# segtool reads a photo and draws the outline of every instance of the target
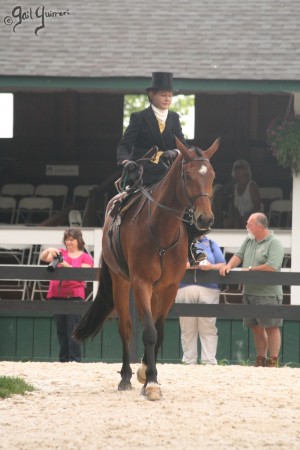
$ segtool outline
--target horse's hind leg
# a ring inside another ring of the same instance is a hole
[[[132,374],[132,370],[130,366],[130,360],[129,343],[131,332],[131,322],[128,315],[126,322],[121,323],[121,317],[119,323],[119,332],[122,340],[123,350],[123,362],[120,374],[121,374],[121,380],[118,386],[118,390],[131,390],[132,388],[131,382]]]
[[[118,386],[118,390],[132,390],[131,380],[132,374],[132,370],[130,366],[130,350],[131,322],[129,310],[129,283],[125,280],[119,278],[113,275],[114,281],[113,285],[114,291],[115,306],[117,310],[119,316],[118,327],[119,333],[122,341],[123,351],[123,362],[120,374],[121,374],[121,380]]]

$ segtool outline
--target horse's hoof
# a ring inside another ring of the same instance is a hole
[[[144,389],[143,387],[143,390],[144,394],[147,399],[147,400],[154,401],[160,400],[162,397],[161,389],[157,383],[148,383]]]
[[[118,386],[118,391],[125,391],[132,390],[132,386],[130,381],[127,381],[121,380]]]
[[[143,363],[141,363],[141,365],[137,371],[137,379],[141,384],[145,384],[146,380],[146,372],[147,366]]]

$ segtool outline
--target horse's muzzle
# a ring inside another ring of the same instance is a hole
[[[208,216],[209,215],[200,214],[197,219],[194,216],[194,224],[196,227],[196,228],[200,230],[207,229],[211,228],[214,222],[214,215],[212,214]]]

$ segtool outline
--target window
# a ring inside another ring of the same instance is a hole
[[[12,138],[13,136],[13,94],[9,93],[0,93],[0,138]]]
[[[180,119],[184,135],[186,139],[194,139],[195,133],[195,95],[178,95],[173,98],[172,108],[171,109],[175,111],[180,115]]]

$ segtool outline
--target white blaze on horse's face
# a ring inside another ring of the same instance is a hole
[[[208,170],[207,166],[204,165],[203,164],[199,170],[199,174],[204,175],[206,174]]]

